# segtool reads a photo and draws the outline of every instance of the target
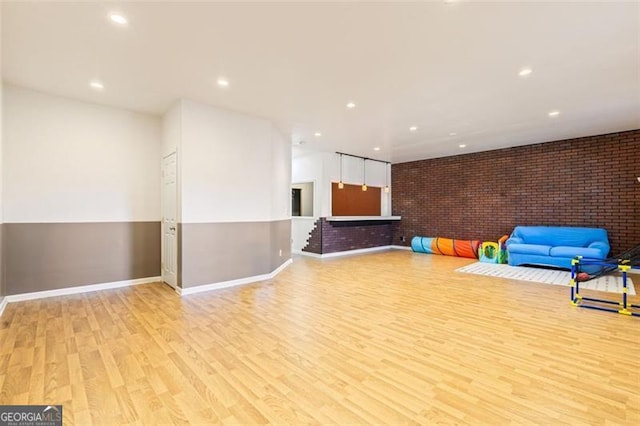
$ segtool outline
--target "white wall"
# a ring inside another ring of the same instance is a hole
[[[292,227],[291,231],[292,247],[292,252],[299,253],[306,244],[310,233],[314,227],[315,221],[319,216],[328,216],[326,210],[328,207],[325,200],[325,194],[327,186],[324,177],[324,165],[325,159],[331,154],[325,153],[312,153],[292,159],[292,182],[312,182],[314,187],[313,206],[313,218],[296,217],[292,217]]]
[[[290,146],[269,121],[224,110],[185,99],[182,103],[181,176],[182,204],[182,223],[266,221],[290,219],[290,197],[291,167]]]
[[[307,182],[305,183],[293,183],[291,187],[293,189],[300,189],[301,195],[301,207],[300,216],[313,217],[313,206],[314,186],[313,182]]]
[[[161,120],[157,117],[63,98],[5,84],[4,91],[4,222],[90,222],[113,221],[158,221],[160,217],[160,174]]]
[[[324,164],[326,157],[331,155],[327,153],[314,153],[292,159],[292,181],[297,183],[300,182],[313,182],[314,186],[314,197],[313,202],[314,210],[313,217],[328,216],[325,212],[326,205],[325,200],[326,183],[324,179]]]
[[[292,217],[292,221],[291,235],[292,245],[291,249],[293,253],[301,253],[302,249],[306,246],[311,232],[315,226],[316,217]]]
[[[3,101],[2,64],[2,60],[1,43],[0,44],[0,225],[3,221],[3,197],[2,190],[3,172],[2,168],[3,160]],[[2,34],[2,2],[0,2],[0,34]],[[2,253],[0,249],[0,275],[2,272],[1,270],[2,266]],[[0,280],[0,297],[2,294],[2,288],[1,277]]]
[[[272,176],[271,183],[271,195],[270,199],[271,209],[271,220],[283,220],[291,218],[291,193],[290,188],[292,171],[291,150],[291,145],[288,139],[272,124],[271,127],[271,168],[270,172]]]
[[[361,185],[363,182],[363,171],[365,166],[363,160],[358,158],[343,156],[343,174],[342,179],[343,183]],[[385,187],[385,165],[388,169],[389,166],[380,162],[368,160],[366,163],[366,183],[370,186]],[[326,166],[325,170],[327,179],[337,182],[340,180],[340,156],[334,153],[326,159]]]
[[[3,98],[2,69],[2,53],[0,47],[0,224],[3,224],[3,205],[2,182],[3,172],[2,168],[3,160],[2,154],[3,148]],[[0,231],[0,315],[2,312],[2,308],[1,308],[5,293],[4,272],[4,254],[2,240],[2,234]],[[2,2],[0,2],[0,34],[2,34]]]
[[[178,150],[181,144],[182,132],[182,101],[178,101],[172,105],[172,107],[162,116],[162,139],[161,156],[164,157]]]
[[[333,153],[310,153],[293,159],[292,180],[298,182],[313,181],[315,185],[314,208],[316,216],[322,217],[331,216],[331,182],[340,182],[340,155]],[[391,188],[390,166],[376,161],[366,161],[366,183],[370,186],[384,187],[387,183]],[[361,185],[363,182],[363,160],[354,157],[342,156],[342,179],[343,183]],[[386,194],[383,190],[381,200],[381,215],[391,215],[391,192]],[[388,176],[385,182],[385,172]]]
[[[182,138],[182,101],[178,101],[162,116],[162,134],[161,155],[162,159],[173,152],[177,152],[176,175],[177,180],[176,191],[176,195],[175,218],[178,223],[182,221],[181,194],[181,162],[180,160],[181,154],[180,150]],[[157,166],[162,170],[162,163]],[[162,190],[162,179],[161,181],[161,192]],[[163,193],[160,198],[164,197]]]
[[[2,222],[1,218],[2,214],[2,192],[1,194],[2,187],[1,183],[2,175],[2,159],[1,155],[2,149],[2,141],[3,133],[2,129],[3,115],[2,109],[3,99],[2,94],[3,90],[2,69],[2,52],[0,47],[0,223]],[[2,34],[2,2],[0,2],[0,34]]]

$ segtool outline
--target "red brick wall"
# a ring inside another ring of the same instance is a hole
[[[613,255],[640,244],[640,184],[636,179],[640,174],[640,130],[631,131],[434,159],[396,164],[392,165],[392,214],[403,216],[400,225],[394,229],[393,244],[409,245],[414,235],[495,241],[502,235],[509,234],[515,225],[567,225],[605,228],[609,234]],[[406,236],[406,243],[401,242],[401,236]]]

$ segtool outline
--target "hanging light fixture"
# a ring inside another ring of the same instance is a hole
[[[366,192],[368,188],[366,180],[366,164],[367,160],[376,162],[383,163],[385,168],[385,183],[384,190],[381,186],[379,191],[390,192],[389,182],[391,175],[391,163],[387,161],[379,160],[371,158],[364,157],[336,151],[336,154],[340,155],[340,180],[338,183],[338,189],[344,189],[343,176],[343,156],[351,157],[363,160],[363,176],[361,190]]]
[[[344,187],[344,184],[342,179],[343,173],[343,155],[341,152],[340,157],[340,180],[338,184],[338,188],[341,189],[345,188]]]
[[[363,158],[363,178],[362,191],[367,191],[366,178],[366,158]]]
[[[384,192],[387,193],[388,193],[390,189],[388,183],[388,167],[389,163],[385,163],[385,185]]]

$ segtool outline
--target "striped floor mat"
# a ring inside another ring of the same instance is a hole
[[[518,267],[501,264],[494,264],[477,262],[455,270],[461,272],[482,275],[528,281],[557,285],[569,286],[571,277],[570,272],[559,270],[518,266]],[[617,274],[607,275],[585,282],[580,283],[580,289],[594,290],[617,293],[622,293],[623,284],[622,277]],[[636,295],[632,280],[628,275],[627,279],[628,295]]]

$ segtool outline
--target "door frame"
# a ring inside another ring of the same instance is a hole
[[[162,157],[161,168],[161,254],[161,275],[162,281],[173,288],[178,292],[178,237],[179,239],[178,214],[178,152],[175,150]],[[173,254],[171,261],[173,261],[175,266],[175,280],[166,280],[165,267],[165,256],[167,247],[165,241],[166,226],[165,219],[165,200],[167,195],[165,188],[165,168],[166,160],[173,155],[175,159],[175,178],[174,211],[173,236],[175,240]]]

